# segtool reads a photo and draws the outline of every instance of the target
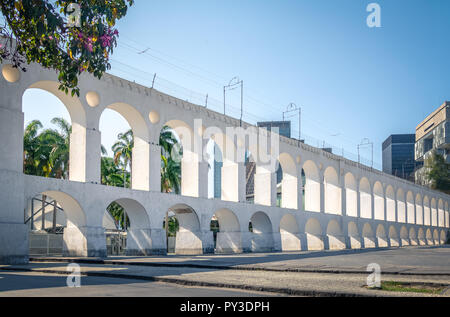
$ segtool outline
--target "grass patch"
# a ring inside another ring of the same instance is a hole
[[[419,283],[410,283],[391,281],[385,281],[381,283],[381,290],[395,292],[405,292],[422,293],[440,295],[446,288],[446,286],[433,284]]]

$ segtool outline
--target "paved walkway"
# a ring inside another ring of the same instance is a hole
[[[33,258],[32,261],[77,261],[87,263],[121,264],[151,266],[191,267],[219,269],[226,268],[256,270],[314,272],[346,272],[366,274],[367,264],[376,263],[381,266],[382,272],[391,274],[438,275],[450,275],[450,246],[443,246],[439,247],[413,247],[386,249],[374,249],[312,252],[278,253],[254,253],[230,255],[182,256],[125,257],[110,257],[106,259],[84,258]]]
[[[239,289],[244,290],[273,292],[286,295],[313,296],[429,296],[416,293],[396,293],[365,289],[367,275],[366,268],[369,263],[379,263],[382,270],[382,280],[398,281],[421,284],[428,283],[450,287],[450,247],[415,247],[410,248],[347,252],[308,252],[284,254],[248,254],[224,256],[203,256],[189,257],[185,256],[151,257],[140,258],[136,257],[116,258],[105,260],[103,264],[101,260],[84,259],[84,263],[80,264],[82,273],[87,276],[111,277],[149,281],[168,282],[188,286],[202,286]],[[66,262],[72,262],[67,258],[41,259],[42,262],[33,262],[28,265],[16,266],[0,266],[0,271],[19,271],[23,270],[42,273],[66,273]],[[443,295],[450,295],[448,289]]]

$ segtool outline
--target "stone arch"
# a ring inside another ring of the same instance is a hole
[[[240,164],[239,166],[240,159],[245,159],[245,153],[243,153],[242,158],[238,157],[241,151],[236,145],[233,139],[232,139],[219,128],[212,127],[208,127],[203,134],[203,139],[212,139],[220,152],[222,160],[221,165],[221,199],[227,201],[232,201],[236,202],[240,201],[244,201],[246,197],[239,197],[239,173],[246,172],[243,170],[239,172]]]
[[[431,201],[431,224],[434,228],[435,227],[438,225],[438,215],[436,199],[434,198],[432,198]]]
[[[345,174],[345,179],[346,201],[346,215],[349,216],[353,217],[357,217],[358,212],[357,209],[357,185],[356,180],[353,174],[349,172]]]
[[[406,223],[406,210],[405,195],[403,189],[399,188],[397,191],[397,221],[400,223]]]
[[[60,83],[54,81],[42,80],[31,84],[24,92],[30,89],[39,89],[47,92],[58,98],[68,111],[71,121],[72,129],[70,137],[69,163],[69,179],[72,181],[84,182],[93,181],[98,181],[98,179],[89,179],[94,175],[87,175],[86,147],[84,146],[86,143],[87,123],[86,112],[79,98],[75,96],[73,97],[58,89]]]
[[[364,247],[367,248],[375,248],[376,246],[375,240],[375,236],[372,228],[370,224],[368,223],[366,223],[363,225],[362,236],[364,243]]]
[[[406,246],[410,245],[409,237],[409,233],[406,227],[407,226],[402,226],[400,232],[400,237],[402,245],[402,246]]]
[[[445,225],[445,217],[444,204],[442,199],[439,199],[438,204],[438,226],[440,227],[444,227]]]
[[[320,184],[319,171],[315,163],[309,160],[303,164],[303,171],[305,179],[303,184],[304,188],[304,192],[303,199],[304,199],[305,211],[320,212]]]
[[[325,212],[331,214],[336,214],[338,215],[342,214],[341,203],[341,190],[339,184],[339,179],[338,174],[333,167],[330,166],[325,169],[324,174],[324,194]]]
[[[427,229],[426,232],[426,239],[427,245],[434,245],[433,235],[431,229]]]
[[[282,217],[280,224],[281,246],[282,251],[297,251],[301,250],[301,243],[299,237],[299,227],[297,221],[293,214],[287,214]]]
[[[340,250],[345,249],[346,245],[345,246],[345,241],[341,227],[337,221],[335,220],[330,220],[327,227],[327,233],[329,249],[332,250]]]
[[[414,194],[410,191],[408,191],[407,194],[406,198],[407,204],[407,223],[412,224],[416,223],[415,222],[415,207]]]
[[[417,239],[417,235],[415,230],[414,227],[411,227],[409,231],[409,235],[410,243],[411,245],[415,246],[419,244]]]
[[[126,254],[131,255],[146,256],[152,254],[152,248],[150,224],[149,216],[145,208],[136,200],[128,198],[123,198],[113,201],[123,208],[130,221],[130,225],[127,229],[126,248]]]
[[[134,144],[132,152],[131,173],[131,188],[137,190],[150,190],[150,181],[149,177],[150,173],[150,164],[149,131],[147,123],[141,113],[133,106],[129,104],[121,102],[117,103],[114,103],[107,106],[102,110],[108,109],[114,111],[122,116],[127,122],[133,133],[133,140]],[[100,155],[100,145],[98,151]]]
[[[348,223],[347,229],[348,231],[348,235],[350,239],[350,245],[352,249],[359,249],[362,247],[361,244],[361,240],[359,234],[358,228],[355,222],[352,221]]]
[[[199,163],[202,158],[199,155],[200,151],[194,147],[194,132],[191,126],[182,120],[168,120],[162,127],[166,126],[172,129],[173,133],[180,143],[182,150],[182,156],[176,159],[181,160],[181,195],[185,196],[196,197],[200,197],[199,168]]]
[[[282,172],[283,174],[281,188],[281,207],[286,208],[295,209],[299,209],[298,202],[298,187],[297,168],[294,160],[290,154],[286,153],[280,153],[278,160],[281,166]]]
[[[441,245],[445,244],[446,240],[446,232],[445,230],[441,230],[440,237],[440,243]]]
[[[372,200],[371,187],[368,179],[364,177],[360,180],[359,190],[360,200],[360,212],[361,218],[371,219],[372,217]]]
[[[393,247],[399,247],[400,245],[400,243],[398,237],[397,231],[395,227],[396,226],[391,225],[389,228],[389,236],[390,246]]]
[[[95,233],[100,233],[94,227],[88,228],[86,215],[79,202],[72,196],[64,192],[53,190],[49,190],[38,194],[40,195],[44,195],[56,200],[64,212],[66,220],[66,227],[64,228],[63,239],[63,255],[66,256],[84,257],[89,256],[96,256],[105,257],[106,255],[105,240],[101,241],[103,244],[100,249],[93,249],[91,242],[98,243],[98,241],[91,241],[96,238],[98,238]]]
[[[387,210],[386,211],[386,215],[387,221],[395,222],[396,220],[395,207],[396,202],[395,199],[395,193],[394,188],[390,185],[388,185],[386,189],[386,206]]]
[[[425,234],[423,228],[419,228],[417,236],[419,244],[420,245],[426,245],[426,241]]]
[[[430,202],[428,196],[424,196],[423,202],[424,220],[424,225],[426,226],[430,226],[431,224],[431,213]]]
[[[240,229],[240,224],[238,219],[234,212],[226,208],[222,208],[215,212],[214,216],[217,220],[219,225],[219,232],[217,232],[215,249],[217,253],[238,253],[242,252],[242,243]]]
[[[209,251],[213,250],[213,245],[203,245],[201,233],[201,228],[199,218],[195,210],[187,204],[177,204],[169,208],[168,212],[174,213],[179,225],[179,230],[176,234],[175,243],[175,254],[190,255],[202,254],[204,250]]]
[[[389,246],[388,242],[388,238],[384,227],[382,224],[379,224],[376,231],[376,236],[378,244],[378,247],[387,247]]]
[[[385,213],[384,206],[384,194],[383,185],[378,180],[374,185],[373,191],[374,207],[374,218],[378,220],[385,220],[384,217],[384,211]]]
[[[418,225],[422,225],[424,224],[423,209],[423,204],[422,197],[419,193],[418,195],[417,193],[415,201],[416,215],[416,222]]]
[[[324,249],[324,245],[322,237],[322,229],[318,220],[314,218],[309,218],[305,226],[305,232],[307,239],[307,246],[308,250],[322,250]]]
[[[434,244],[436,245],[440,245],[440,238],[438,229],[434,229],[433,232],[433,236]]]
[[[262,211],[258,211],[252,215],[250,221],[252,230],[251,231],[251,248],[252,252],[269,252],[273,251],[273,244],[274,246],[273,238],[273,234],[272,223],[268,215]]]

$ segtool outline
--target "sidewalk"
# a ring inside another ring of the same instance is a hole
[[[411,293],[394,293],[364,288],[368,274],[366,268],[368,263],[379,263],[382,269],[382,281],[410,282],[419,284],[428,283],[450,286],[450,248],[413,247],[415,248],[331,252],[306,252],[283,254],[248,254],[220,256],[216,255],[206,256],[132,257],[100,259],[74,259],[66,258],[40,259],[27,265],[9,266],[0,266],[0,270],[42,272],[60,274],[68,274],[65,263],[80,262],[82,275],[98,276],[167,282],[190,286],[205,286],[271,292],[287,295],[308,296],[431,296],[427,294]],[[446,296],[450,295],[447,289]]]
[[[256,253],[225,255],[179,256],[123,257],[110,257],[106,259],[92,258],[66,258],[62,257],[54,258],[32,258],[31,261],[38,262],[45,261],[88,263],[95,264],[128,265],[160,267],[182,267],[220,269],[257,270],[283,272],[310,272],[333,273],[354,273],[367,274],[367,266],[371,263],[378,263],[384,273],[404,275],[435,275],[450,276],[450,245],[441,247],[415,247],[384,249],[347,250],[337,251],[312,251],[288,253]]]

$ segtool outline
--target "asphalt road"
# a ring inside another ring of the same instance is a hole
[[[188,287],[178,285],[159,282],[152,282],[118,278],[87,276],[81,277],[81,288],[68,288],[66,282],[68,276],[30,272],[8,272],[0,271],[0,297],[90,297],[103,296],[148,297],[247,297],[276,296],[270,293],[255,292],[214,288]]]

